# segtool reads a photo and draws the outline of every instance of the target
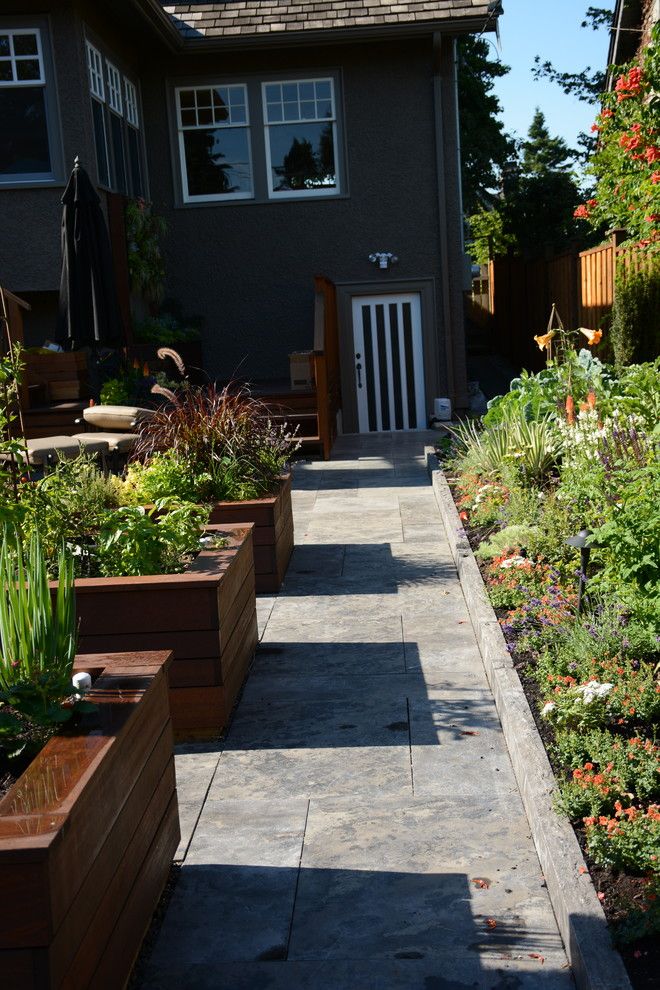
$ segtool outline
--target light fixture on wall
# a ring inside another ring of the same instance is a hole
[[[397,262],[398,262],[398,257],[390,252],[374,252],[369,255],[369,261],[374,264],[377,264],[380,269],[387,270],[389,266]]]

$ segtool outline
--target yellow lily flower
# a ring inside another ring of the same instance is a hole
[[[599,343],[602,338],[602,329],[594,330],[580,327],[578,332],[582,333],[587,339],[588,346],[593,346]]]
[[[534,339],[538,346],[541,351],[545,349],[549,349],[552,340],[556,334],[556,331],[554,329],[549,331],[543,335],[535,335]]]

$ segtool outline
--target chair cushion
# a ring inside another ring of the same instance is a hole
[[[44,465],[50,457],[59,459],[74,458],[80,455],[80,445],[76,437],[66,436],[55,436],[43,438],[34,438],[26,441],[27,455],[27,463],[34,466]],[[7,460],[10,455],[2,455],[2,460]]]
[[[123,433],[96,432],[98,433],[80,433],[75,435],[75,439],[79,441],[83,444],[86,439],[93,438],[94,441],[101,441],[107,443],[110,452],[127,453],[132,451],[136,443],[139,438],[137,434]]]
[[[99,434],[90,433],[88,434],[77,434],[75,438],[86,453],[90,454],[101,453],[106,453],[110,450],[108,441],[99,438]]]
[[[88,407],[83,410],[83,417],[86,423],[103,430],[116,431],[130,431],[139,423],[153,416],[154,410],[138,407],[111,405],[98,405]]]

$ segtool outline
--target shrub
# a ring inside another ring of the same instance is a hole
[[[37,531],[50,569],[55,566],[61,546],[66,545],[74,552],[75,569],[78,576],[89,573],[90,561],[90,546],[107,512],[120,506],[121,483],[117,478],[104,476],[89,455],[81,454],[77,459],[59,461],[50,473],[37,482],[23,485],[21,489],[21,499],[25,512],[23,531],[27,536]]]
[[[647,801],[660,799],[660,749],[652,740],[638,737],[628,739],[604,730],[593,730],[585,733],[563,732],[558,734],[553,750],[570,774],[569,779],[561,783],[557,807],[574,820],[590,815],[613,812],[616,799]]]
[[[598,864],[643,875],[651,872],[660,876],[660,806],[651,804],[645,811],[634,806],[624,807],[618,800],[615,804],[615,813],[613,817],[589,817],[585,819],[587,843],[589,853]]]
[[[141,424],[136,456],[146,464],[141,483],[151,471],[166,472],[168,485],[174,485],[176,472],[171,469],[175,460],[180,466],[178,477],[182,484],[189,486],[201,479],[203,483],[198,495],[199,500],[231,499],[264,496],[273,492],[286,464],[299,445],[295,434],[288,432],[285,425],[275,425],[265,404],[253,397],[245,387],[231,385],[221,389],[214,386],[187,388],[175,395],[170,393],[168,404],[157,410],[154,416]],[[163,464],[155,455],[166,455],[171,464]],[[160,489],[153,494],[166,494]],[[156,483],[146,482],[154,489]],[[182,495],[178,488],[173,494]]]
[[[648,270],[635,270],[619,264],[616,275],[611,330],[615,361],[618,367],[654,360],[660,351],[660,262],[656,260]]]

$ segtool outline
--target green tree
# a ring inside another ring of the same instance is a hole
[[[489,57],[489,44],[485,39],[468,36],[458,42],[458,91],[460,115],[460,132],[462,159],[462,177],[464,210],[467,216],[478,211],[482,204],[493,202],[495,188],[499,185],[499,174],[514,151],[513,141],[504,131],[502,122],[499,118],[502,108],[494,90],[494,80],[508,74],[509,67]]]
[[[580,239],[580,228],[573,215],[582,197],[572,171],[575,154],[561,138],[550,136],[543,113],[537,108],[526,141],[521,142],[517,167],[511,169],[504,187],[504,198],[500,208],[503,216],[505,233],[516,242],[520,253],[532,255],[548,248],[558,251],[567,247],[572,241]]]
[[[540,56],[535,56],[535,66],[532,70],[533,77],[539,81],[547,79],[554,83],[558,84],[567,95],[574,96],[587,103],[596,104],[605,87],[606,73],[602,69],[594,70],[589,66],[579,72],[562,72],[556,69],[551,61],[541,62]],[[612,26],[613,13],[611,8],[589,6],[586,11],[584,19],[580,26],[584,28],[589,27],[594,30]]]

